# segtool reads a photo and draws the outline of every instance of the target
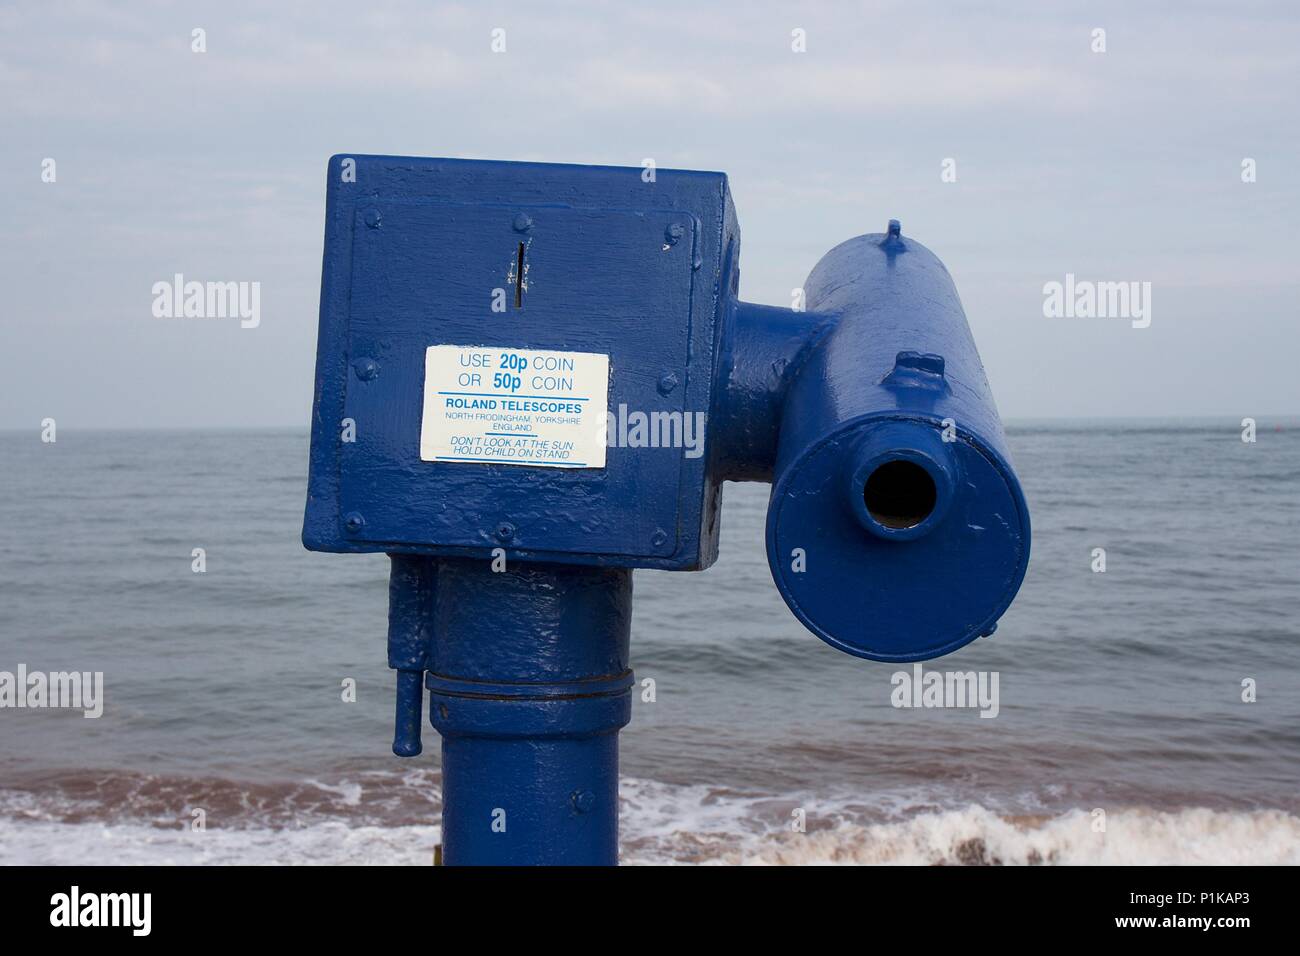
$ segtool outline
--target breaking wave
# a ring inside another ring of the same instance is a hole
[[[1094,809],[1079,808],[1049,813],[1010,813],[971,803],[941,807],[935,794],[843,795],[814,800],[633,779],[622,781],[622,845],[625,864],[859,865],[1300,864],[1300,817],[1278,809],[1249,810],[1110,808],[1102,819]],[[230,781],[103,774],[70,780],[37,789],[0,791],[0,862],[8,864],[429,864],[440,837],[437,771],[419,770],[400,773],[373,772],[338,781],[243,785]],[[194,809],[205,811],[205,830],[190,829]]]

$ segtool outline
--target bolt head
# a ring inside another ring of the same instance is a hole
[[[363,517],[360,513],[352,512],[345,516],[344,523],[346,530],[350,533],[354,534],[358,533],[364,528],[365,522]]]
[[[534,223],[533,219],[528,215],[524,213],[520,213],[514,217],[512,225],[513,229],[518,232],[527,232],[533,227]]]
[[[578,813],[584,814],[590,812],[595,807],[596,801],[596,796],[591,790],[578,790],[571,793],[571,801],[574,808]]]
[[[667,396],[676,388],[679,382],[677,375],[671,371],[666,371],[660,377],[657,384],[657,389],[661,395]]]
[[[499,541],[506,542],[512,540],[515,534],[515,529],[513,525],[508,522],[501,522],[497,527],[495,531],[495,535]]]
[[[372,229],[377,228],[381,225],[382,220],[382,216],[380,212],[377,208],[368,208],[364,214],[364,220],[367,226]]]
[[[665,231],[665,242],[669,245],[674,245],[678,243],[685,233],[685,226],[680,223],[671,223]]]
[[[378,376],[379,368],[378,364],[375,360],[368,358],[364,358],[358,360],[354,365],[354,369],[359,379],[365,381],[369,381],[374,379]]]

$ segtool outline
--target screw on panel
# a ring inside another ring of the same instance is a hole
[[[382,216],[379,210],[375,208],[366,209],[364,216],[364,220],[367,226],[372,229],[377,228],[381,225],[382,220]]]
[[[667,533],[662,529],[656,529],[651,538],[652,547],[653,546],[657,548],[661,546],[667,541],[668,537]]]
[[[661,395],[667,396],[675,389],[679,381],[677,375],[671,371],[667,371],[662,374],[659,379],[657,385],[657,389]]]
[[[665,244],[664,251],[678,243],[685,233],[685,226],[680,223],[672,223],[666,228],[664,236]]]
[[[574,808],[578,813],[584,814],[589,812],[594,808],[596,800],[595,794],[589,790],[574,791],[571,795],[571,801]]]
[[[365,522],[363,517],[360,513],[352,512],[345,516],[344,523],[346,530],[350,533],[354,534],[358,533],[363,529]]]
[[[524,213],[520,213],[514,217],[512,225],[513,229],[518,232],[527,232],[532,228],[534,223],[531,217]]]
[[[359,379],[366,381],[370,381],[377,377],[379,369],[378,363],[374,360],[369,358],[364,358],[357,361],[353,367]]]
[[[495,530],[495,536],[500,540],[504,542],[511,540],[514,536],[515,532],[514,526],[508,522],[501,522]]]

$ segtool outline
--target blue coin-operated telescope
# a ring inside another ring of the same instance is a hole
[[[766,547],[774,581],[793,613],[818,637],[853,656],[904,663],[944,655],[993,630],[1019,588],[1029,556],[1029,519],[987,380],[951,278],[937,258],[891,221],[885,233],[859,236],[831,249],[807,279],[803,311],[738,301],[740,235],[725,174],[709,172],[342,155],[330,160],[310,476],[303,542],[316,551],[390,553],[389,665],[397,671],[396,754],[419,754],[424,692],[442,743],[444,863],[616,863],[617,857],[617,733],[631,718],[631,568],[700,571],[716,560],[723,481],[771,481]]]

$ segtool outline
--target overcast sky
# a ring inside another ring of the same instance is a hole
[[[955,278],[1004,416],[1270,415],[1300,413],[1300,190],[1300,7],[1293,3],[929,4],[627,3],[352,3],[15,3],[0,9],[0,166],[4,179],[1,427],[37,429],[45,416],[65,427],[306,425],[311,405],[327,157],[342,152],[526,160],[717,169],[729,173],[743,233],[741,297],[784,305],[825,250],[894,218],[942,258]],[[261,325],[154,318],[152,285],[179,272],[192,279],[261,282]],[[1045,318],[1043,286],[1071,273],[1082,280],[1151,282],[1151,326],[1139,329],[1126,320]],[[505,28],[506,52],[491,52],[492,29]],[[206,53],[191,52],[193,29],[206,30]],[[1256,160],[1257,182],[1242,183],[1244,158]],[[806,53],[791,50],[794,29],[806,31]],[[56,181],[42,182],[44,159],[55,159]],[[1106,52],[1093,53],[1095,28],[1105,29]],[[955,160],[956,182],[941,181],[946,158]]]

